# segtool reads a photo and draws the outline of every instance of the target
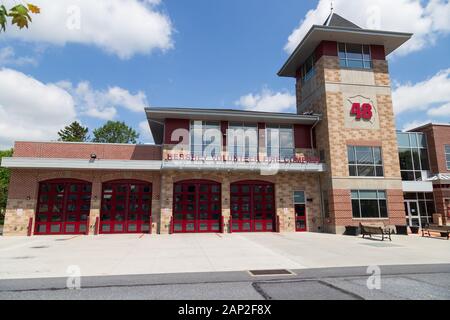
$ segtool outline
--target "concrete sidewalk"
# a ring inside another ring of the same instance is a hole
[[[450,264],[450,241],[424,238],[416,236],[393,236],[393,242],[385,242],[366,240],[356,237],[350,237],[326,234],[300,233],[288,233],[286,234],[206,234],[184,235],[103,235],[94,237],[78,236],[57,236],[0,238],[0,279],[16,279],[52,277],[67,277],[69,266],[78,266],[82,276],[128,275],[206,272],[216,272],[277,269],[300,269],[381,265]]]

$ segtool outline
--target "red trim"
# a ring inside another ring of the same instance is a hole
[[[29,222],[27,231],[27,235],[28,237],[32,236],[32,230],[33,218],[29,218]]]
[[[165,123],[164,138],[164,143],[167,144],[171,145],[180,143],[181,139],[173,141],[172,140],[172,135],[175,130],[180,129],[185,129],[187,133],[187,135],[183,137],[183,141],[184,145],[188,145],[189,143],[190,120],[186,119],[166,119]]]
[[[303,125],[294,125],[294,130],[295,148],[308,149],[312,149],[311,142],[311,126]]]
[[[316,62],[323,56],[338,56],[338,49],[337,42],[331,41],[322,41],[316,48],[314,53],[314,57]]]
[[[99,233],[100,221],[99,217],[96,217],[95,226],[94,235],[98,235]]]
[[[294,207],[295,212],[296,230],[298,232],[306,232],[307,230],[307,211],[306,204],[296,204]]]
[[[384,46],[380,45],[372,45],[370,46],[371,52],[371,56],[373,60],[386,60],[385,50]]]

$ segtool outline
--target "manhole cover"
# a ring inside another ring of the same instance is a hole
[[[253,276],[287,276],[294,275],[294,273],[288,270],[282,269],[278,270],[250,270],[249,273]]]

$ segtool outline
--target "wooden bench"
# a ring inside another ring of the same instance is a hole
[[[430,232],[433,232],[440,233],[440,235],[447,238],[448,241],[450,238],[450,226],[441,226],[434,224],[426,224],[422,229],[422,237],[425,237],[425,234],[428,233],[428,237],[432,237]]]
[[[384,226],[384,224],[364,224],[360,223],[360,227],[363,238],[367,235],[372,239],[372,235],[381,235],[383,241],[384,241],[386,236],[390,241],[392,241],[391,236],[391,229]]]

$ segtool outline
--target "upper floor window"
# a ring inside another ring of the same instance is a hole
[[[315,63],[314,54],[310,56],[300,68],[300,73],[301,79],[303,83],[307,81],[313,77],[315,73]]]
[[[338,46],[339,50],[340,66],[346,68],[372,69],[373,65],[372,66],[372,61],[370,49],[370,45],[353,44],[339,43]]]
[[[445,148],[446,164],[448,170],[450,170],[450,145],[446,145]]]
[[[349,168],[350,176],[371,177],[383,177],[384,175],[382,156],[381,148],[379,147],[348,146],[348,156]]]
[[[258,128],[257,124],[240,123],[236,122],[231,122],[229,125],[227,142],[228,146],[228,155],[233,158],[256,159],[258,156]]]
[[[208,159],[220,157],[221,153],[221,136],[222,136],[221,132],[220,123],[218,122],[191,121],[190,132],[190,139],[191,155],[194,157],[199,157]]]
[[[266,129],[266,139],[267,157],[272,158],[280,159],[281,160],[294,158],[295,153],[294,136],[294,131],[292,126],[288,125],[287,126],[281,125],[268,125]]]
[[[430,170],[426,137],[424,133],[398,133],[399,157],[402,180],[407,181],[418,181],[422,180],[422,171]]]

